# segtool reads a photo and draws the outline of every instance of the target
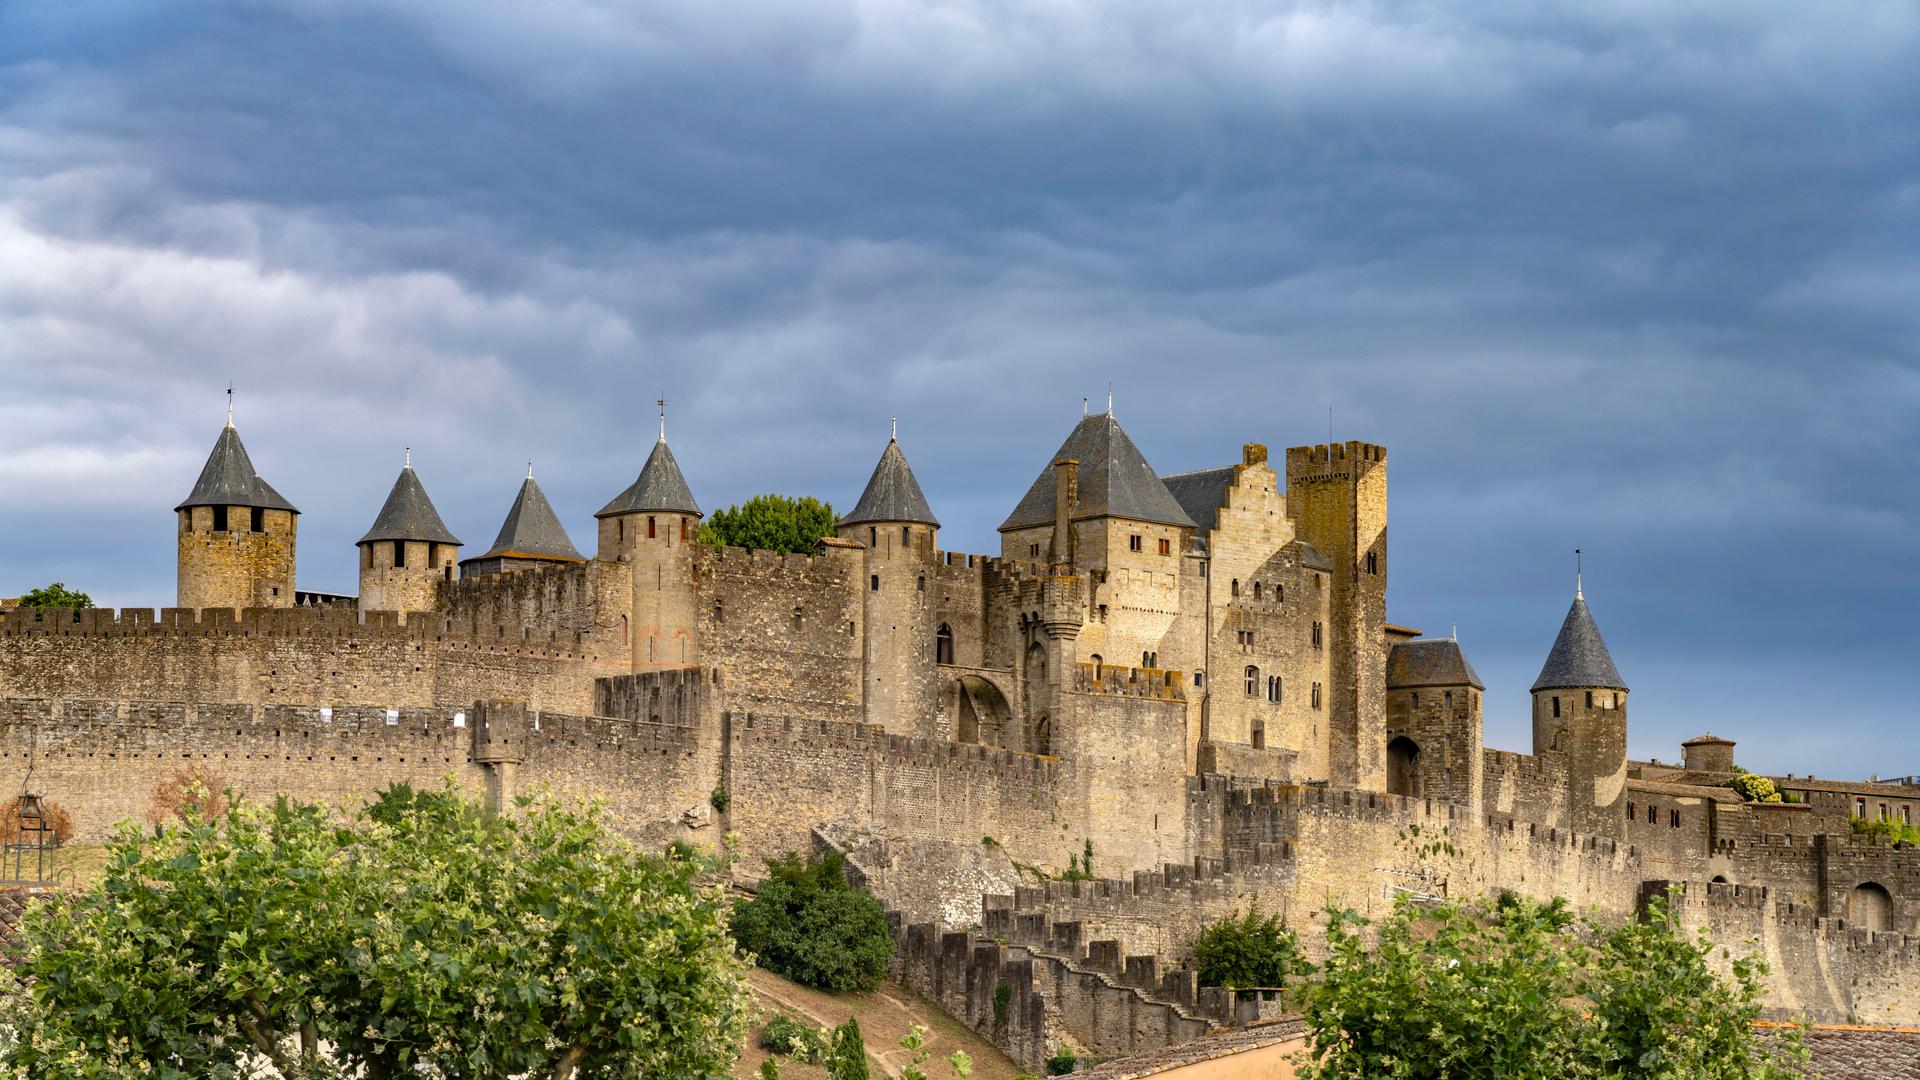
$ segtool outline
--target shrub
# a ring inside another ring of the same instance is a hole
[[[715,811],[724,813],[730,804],[730,793],[723,787],[715,787],[710,794],[710,804]]]
[[[838,991],[873,989],[885,976],[894,947],[882,906],[869,892],[851,886],[845,879],[843,855],[832,853],[823,858],[805,860],[791,853],[766,862],[768,872],[755,897],[737,905],[731,929],[741,949],[754,954],[761,965],[791,980],[815,988]]]
[[[1722,784],[1740,794],[1743,800],[1749,802],[1778,803],[1783,801],[1781,795],[1770,778],[1753,773],[1743,773],[1734,775]]]
[[[195,764],[180,769],[158,783],[153,790],[145,816],[148,823],[156,826],[187,822],[190,810],[205,820],[218,819],[228,811],[230,800],[224,780],[203,766]]]
[[[1053,1076],[1068,1075],[1075,1071],[1080,1055],[1071,1045],[1063,1045],[1045,1062],[1049,1075]]]
[[[72,838],[73,828],[70,816],[63,808],[51,800],[41,798],[40,804],[47,847],[60,847]],[[23,798],[15,795],[0,812],[0,844],[34,844],[37,838],[21,828],[20,814]]]
[[[699,529],[699,540],[715,547],[730,546],[777,552],[812,554],[819,540],[834,534],[835,516],[831,505],[810,497],[796,498],[774,494],[753,496],[743,504],[715,511]]]
[[[856,1018],[850,1017],[847,1021],[834,1030],[831,1044],[826,1060],[828,1080],[871,1080],[863,1040]]]
[[[798,1056],[809,1062],[817,1062],[826,1050],[826,1037],[823,1031],[803,1023],[783,1014],[775,1014],[763,1027],[759,1037],[761,1047],[775,1053],[788,1056]]]
[[[1764,968],[1754,957],[1733,960],[1730,980],[1720,980],[1707,963],[1715,948],[1707,938],[1681,934],[1663,897],[1652,899],[1642,921],[1616,927],[1576,923],[1563,901],[1542,904],[1509,895],[1492,904],[1440,903],[1429,908],[1403,899],[1366,935],[1367,921],[1349,912],[1329,912],[1329,957],[1322,977],[1304,992],[1308,1042],[1302,1080],[1347,1080],[1388,1075],[1414,1080],[1460,1076],[1777,1080],[1797,1076],[1805,1049],[1791,1032],[1772,1050],[1754,1033]]]
[[[1193,952],[1201,986],[1213,987],[1284,987],[1289,978],[1310,973],[1314,968],[1300,956],[1297,934],[1286,928],[1277,916],[1262,916],[1255,903],[1243,915],[1231,916],[1204,929],[1194,943]]]
[[[1883,821],[1859,817],[1855,817],[1850,821],[1852,832],[1856,835],[1868,837],[1886,837],[1896,842],[1920,846],[1920,828],[1891,820]]]

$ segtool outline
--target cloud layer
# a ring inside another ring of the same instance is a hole
[[[1079,413],[1113,383],[1118,416],[1162,472],[1233,461],[1243,440],[1295,445],[1335,434],[1389,444],[1393,486],[1392,610],[1395,621],[1460,634],[1490,687],[1490,739],[1524,748],[1526,687],[1566,607],[1571,548],[1589,551],[1589,596],[1634,692],[1633,753],[1670,756],[1704,728],[1739,739],[1752,766],[1827,774],[1920,770],[1884,756],[1920,711],[1899,621],[1920,596],[1920,242],[1920,11],[1907,2],[1767,3],[878,3],[340,0],[178,5],[123,2],[0,6],[0,595],[59,578],[114,604],[163,605],[172,599],[171,517],[217,430],[229,379],[255,462],[302,510],[302,585],[352,590],[354,540],[379,507],[405,444],[454,532],[484,545],[530,456],[577,538],[642,461],[662,393],[679,459],[708,507],[776,489],[852,502],[893,417],[954,550],[994,550],[993,529]]]

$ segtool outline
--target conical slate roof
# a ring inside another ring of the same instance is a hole
[[[873,522],[898,522],[923,523],[937,528],[938,524],[908,463],[896,440],[890,440],[877,464],[861,497],[851,512],[837,524],[846,525]]]
[[[357,543],[408,540],[457,545],[462,543],[451,534],[441,519],[412,467],[409,463],[401,471],[372,527]]]
[[[1399,643],[1391,649],[1387,666],[1387,685],[1389,689],[1435,686],[1465,685],[1484,690],[1484,686],[1455,639],[1416,639]]]
[[[702,514],[663,436],[655,445],[635,482],[595,514],[596,518],[635,512],[660,511]]]
[[[1085,417],[1049,461],[1071,458],[1079,462],[1077,519],[1112,516],[1192,528],[1196,525],[1151,468],[1137,448],[1109,413]],[[1044,468],[1019,504],[998,529],[1005,531],[1048,524],[1054,520],[1055,472],[1051,464]]]
[[[575,548],[547,498],[530,474],[524,481],[492,546],[477,559],[502,557],[541,559],[580,562],[586,561]]]
[[[1539,676],[1532,686],[1532,692],[1546,689],[1597,688],[1627,690],[1582,596],[1577,594]]]
[[[199,506],[237,506],[277,509],[298,513],[297,509],[256,474],[246,449],[230,422],[222,431],[192,490],[176,511]]]

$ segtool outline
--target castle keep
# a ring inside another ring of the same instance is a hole
[[[1517,890],[1624,916],[1671,883],[1684,883],[1683,917],[1734,947],[1753,939],[1774,963],[1771,1007],[1820,1019],[1920,1022],[1920,853],[1852,835],[1853,817],[1911,821],[1920,787],[1777,777],[1790,803],[1745,803],[1730,788],[1734,743],[1708,735],[1688,742],[1680,766],[1627,759],[1627,688],[1579,588],[1533,685],[1531,753],[1483,746],[1483,684],[1459,644],[1388,623],[1387,449],[1364,441],[1290,448],[1277,467],[1258,443],[1221,467],[1161,477],[1111,413],[1083,417],[1013,503],[991,556],[941,551],[938,518],[898,441],[888,441],[857,503],[810,555],[718,549],[697,539],[703,511],[662,432],[633,481],[598,510],[584,556],[528,470],[490,547],[466,559],[409,460],[358,546],[359,598],[317,605],[295,589],[298,510],[259,475],[230,420],[177,513],[179,606],[160,610],[0,612],[0,762],[69,810],[83,839],[143,813],[155,782],[192,763],[251,793],[350,801],[398,780],[431,785],[449,774],[498,800],[535,785],[606,799],[620,828],[651,843],[740,833],[750,856],[835,846],[899,914],[903,976],[1027,1061],[1064,1031],[1097,1053],[1164,1045],[1254,1007],[1195,986],[1179,966],[1198,928],[1254,901],[1304,930],[1333,905],[1376,911],[1398,896]],[[988,1021],[980,979],[1016,984],[1015,1022]],[[1092,880],[1038,880],[1090,850]]]

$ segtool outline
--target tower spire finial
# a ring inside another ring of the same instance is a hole
[[[1082,412],[1083,418],[1087,417],[1089,414],[1090,401],[1089,397],[1083,395],[1083,408]]]
[[[411,470],[411,449],[410,445],[405,447],[404,456],[404,467]]]
[[[890,417],[890,441],[897,441],[897,417]]]
[[[1106,414],[1110,419],[1113,415],[1113,392],[1112,383],[1109,382],[1107,390],[1107,405]]]
[[[663,396],[655,402],[659,409],[659,441],[665,442],[665,422],[664,415],[667,402]]]
[[[531,481],[534,477],[533,464],[533,460],[529,458],[527,465],[527,479]]]
[[[1576,548],[1574,552],[1576,556],[1576,600],[1583,600],[1583,580],[1582,549]]]
[[[226,427],[229,429],[233,428],[234,386],[231,380],[226,391],[227,400],[226,405],[227,414],[226,419]]]

